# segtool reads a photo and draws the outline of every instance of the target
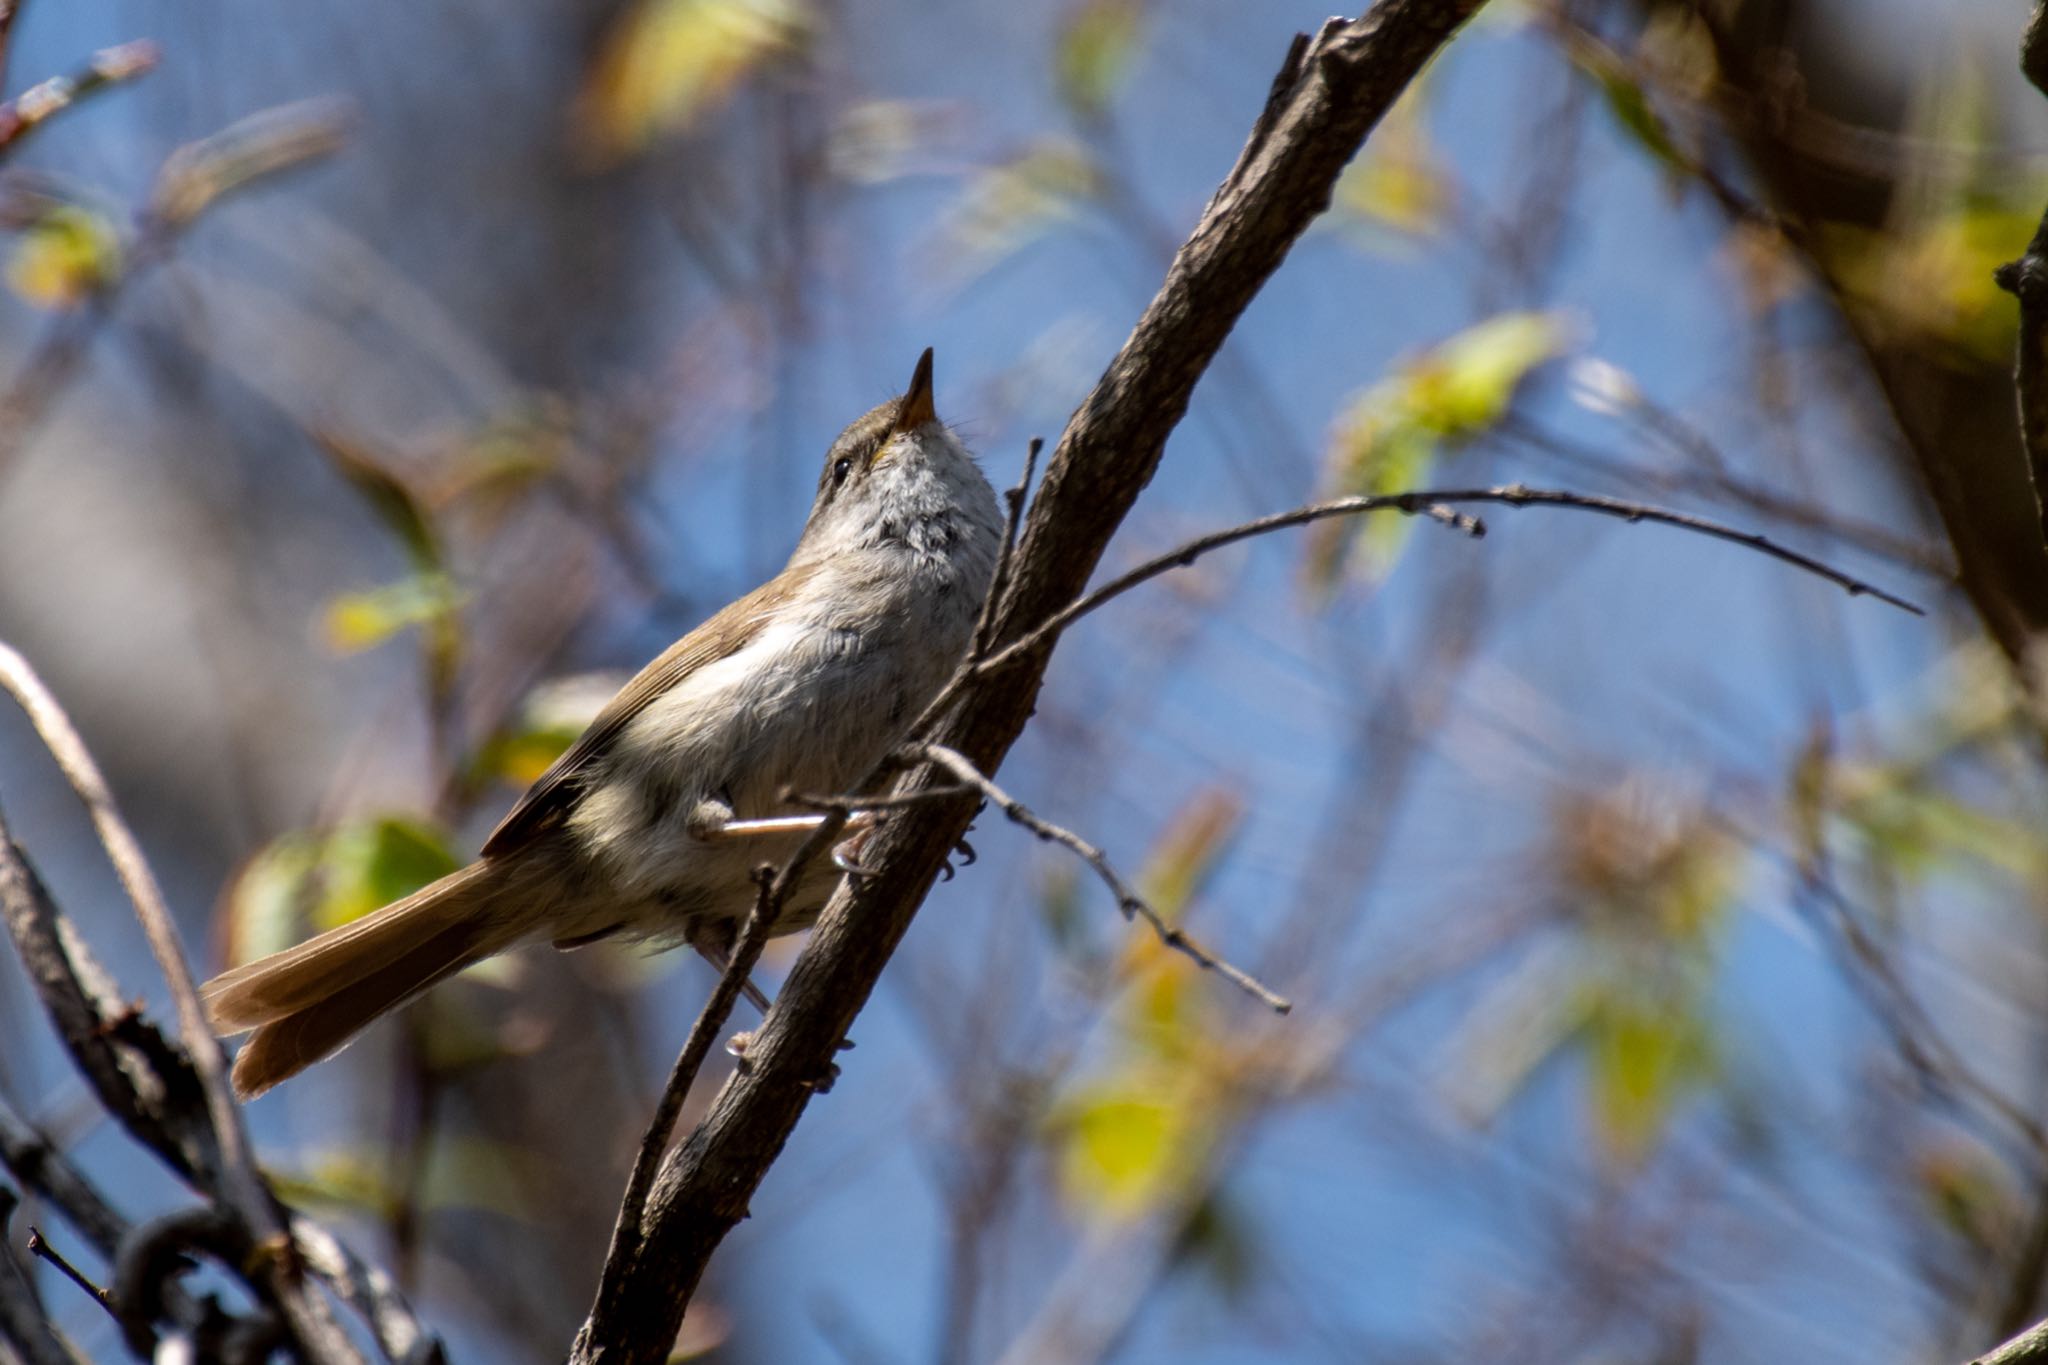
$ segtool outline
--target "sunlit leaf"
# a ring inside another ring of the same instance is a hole
[[[1419,89],[1411,89],[1386,115],[1361,154],[1345,171],[1335,188],[1332,207],[1333,221],[1340,226],[1355,224],[1374,230],[1359,235],[1365,245],[1379,250],[1404,238],[1430,237],[1443,227],[1455,197],[1451,176],[1432,144],[1423,116]]]
[[[451,615],[461,604],[464,596],[444,573],[421,573],[382,587],[340,595],[330,601],[324,615],[324,629],[330,647],[339,653],[353,653],[373,648],[409,627],[437,622]]]
[[[947,213],[940,232],[948,275],[955,286],[979,275],[1059,225],[1076,217],[1085,203],[1097,193],[1101,175],[1086,150],[1068,140],[1048,139],[1035,143],[1018,156],[982,170],[970,179],[958,200]]]
[[[1074,112],[1090,117],[1102,114],[1127,75],[1134,56],[1140,51],[1146,7],[1145,0],[1080,0],[1070,9],[1058,35],[1055,54],[1056,81],[1062,98]]]
[[[1873,323],[1902,335],[1945,342],[1979,363],[2008,364],[2014,351],[2018,302],[1994,283],[1993,274],[2038,227],[2038,211],[1977,197],[1971,198],[1929,218],[1880,232],[1836,225],[1823,234],[1823,243],[1840,281]]]
[[[407,816],[390,815],[348,824],[323,834],[298,832],[279,837],[254,856],[229,886],[222,902],[229,962],[244,962],[297,943],[311,931],[335,927],[403,897],[460,866],[448,833],[439,827]]]
[[[584,131],[601,153],[618,154],[642,150],[658,136],[680,132],[723,102],[742,81],[768,61],[797,49],[806,39],[812,22],[809,5],[801,0],[637,0],[612,27],[603,44],[583,94],[581,112]]]
[[[477,760],[479,773],[520,788],[531,784],[572,744],[616,692],[624,679],[613,672],[596,672],[553,679],[534,688],[524,700],[512,722],[480,748]]]
[[[1492,317],[1399,364],[1392,375],[1371,386],[1349,404],[1336,425],[1326,461],[1337,492],[1380,496],[1426,485],[1442,450],[1484,434],[1504,417],[1522,383],[1540,365],[1566,351],[1572,334],[1564,319],[1549,313],[1509,312]],[[1305,577],[1312,588],[1326,590],[1346,565],[1352,545],[1361,548],[1368,572],[1383,572],[1406,541],[1409,517],[1367,518],[1355,529],[1334,518],[1311,529]]]
[[[119,236],[104,217],[76,205],[56,205],[27,226],[18,236],[7,266],[7,279],[14,292],[26,301],[44,309],[68,309],[80,305],[119,276],[123,257]]]
[[[1088,1221],[1119,1221],[1150,1209],[1169,1191],[1188,1166],[1192,1136],[1185,1104],[1141,1086],[1108,1086],[1083,1093],[1064,1107],[1054,1123],[1059,1137],[1059,1185],[1071,1209]]]
[[[1640,1161],[1652,1149],[1681,1101],[1711,1078],[1716,1064],[1711,1035],[1680,993],[1669,992],[1654,996],[1635,989],[1616,989],[1597,998],[1583,1028],[1590,1101],[1596,1130],[1612,1156],[1629,1163]]]
[[[227,887],[221,903],[228,965],[238,965],[292,946],[303,938],[322,891],[318,873],[322,842],[317,836],[290,833],[271,842],[248,861]]]

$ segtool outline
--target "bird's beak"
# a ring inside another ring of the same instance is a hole
[[[919,358],[908,387],[900,401],[894,422],[878,453],[897,435],[915,431],[936,421],[932,387],[933,350],[927,347]]]

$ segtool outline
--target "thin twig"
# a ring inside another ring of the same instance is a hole
[[[153,69],[159,60],[159,49],[153,41],[139,40],[104,49],[94,54],[78,71],[44,80],[0,107],[0,153],[7,151],[48,120],[80,100],[111,85],[139,77]]]
[[[166,902],[136,838],[120,814],[107,783],[65,712],[22,655],[0,642],[0,686],[15,698],[87,810],[99,839],[138,916],[175,1003],[183,1049],[200,1087],[207,1124],[219,1159],[220,1199],[233,1209],[250,1241],[272,1253],[254,1273],[262,1278],[310,1359],[358,1362],[362,1358],[336,1324],[325,1303],[307,1290],[291,1262],[291,1244],[275,1199],[253,1163],[241,1115],[228,1084],[225,1059],[205,1017]]]
[[[1011,820],[1046,841],[1062,845],[1086,862],[1113,894],[1124,917],[1144,919],[1164,945],[1186,955],[1205,970],[1213,970],[1278,1013],[1290,1012],[1291,1002],[1228,961],[1220,957],[1165,919],[1129,886],[1115,870],[1102,850],[1068,829],[1045,820],[1011,797],[960,753],[943,745],[924,743],[909,747],[906,755],[935,764],[966,785],[976,789]]]
[[[756,901],[743,924],[723,974],[697,1019],[669,1075],[639,1147],[602,1268],[595,1317],[599,1317],[624,1286],[627,1271],[644,1246],[646,1204],[687,1094],[764,951],[784,903],[805,866],[838,836],[846,817],[834,814],[812,833],[778,872],[764,866],[755,870]],[[579,1335],[579,1350],[591,1327],[588,1321]]]
[[[16,699],[87,811],[98,837],[136,913],[173,998],[181,1038],[201,1084],[232,1200],[263,1236],[284,1234],[272,1197],[251,1162],[245,1129],[228,1083],[224,1055],[208,1024],[167,903],[135,836],[119,812],[110,788],[66,713],[20,653],[0,641],[0,686]]]
[[[813,811],[842,813],[848,816],[864,812],[911,808],[968,795],[981,795],[979,786],[962,785],[935,787],[899,794],[851,795],[824,795],[785,791],[781,798],[788,804]]]
[[[1622,499],[1513,484],[1493,488],[1436,490],[1340,498],[1270,515],[1201,536],[1145,562],[1074,601],[979,665],[978,672],[993,672],[1042,647],[1077,620],[1136,587],[1175,568],[1184,567],[1206,553],[1261,535],[1336,517],[1390,511],[1411,515],[1427,514],[1434,505],[1472,503],[1571,508],[1635,523],[1651,522],[1738,544],[1837,584],[1852,596],[1868,596],[1920,617],[1926,612],[1911,602],[1819,560],[1777,544],[1769,538],[1713,520]]]
[[[1041,437],[1033,437],[1028,443],[1024,467],[1019,482],[1004,494],[1007,511],[1004,535],[988,588],[985,593],[968,656],[971,661],[984,657],[991,641],[997,607],[1005,590],[1029,491],[1044,442]]]
[[[56,1331],[27,1277],[13,1256],[0,1248],[0,1360],[20,1361],[27,1365],[78,1365],[83,1358]],[[6,1226],[18,1201],[13,1189],[0,1185],[0,1229]]]
[[[30,1225],[26,1245],[29,1252],[53,1266],[76,1286],[90,1296],[118,1322],[119,1318],[112,1304],[107,1290],[96,1285],[48,1242],[38,1227]]]

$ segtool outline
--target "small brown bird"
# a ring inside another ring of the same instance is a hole
[[[373,1020],[466,966],[530,940],[568,948],[615,936],[691,945],[721,963],[755,895],[750,870],[786,858],[820,819],[782,804],[784,791],[838,792],[867,774],[944,683],[965,653],[1003,535],[995,496],[967,450],[935,417],[928,349],[903,394],[850,424],[828,449],[809,519],[786,568],[679,640],[632,679],[488,837],[476,862],[397,902],[300,945],[221,974],[202,989],[216,1029],[254,1032],[232,1069],[237,1093],[251,1098],[338,1050]],[[813,923],[842,873],[820,859],[787,900],[776,933],[797,932]]]

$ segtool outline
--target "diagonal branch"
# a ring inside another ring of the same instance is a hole
[[[100,842],[132,904],[172,995],[182,1040],[202,1088],[213,1138],[220,1155],[224,1192],[261,1240],[285,1237],[276,1202],[255,1169],[241,1115],[228,1084],[225,1057],[208,1024],[167,903],[136,838],[117,809],[111,790],[72,723],[26,660],[11,647],[0,642],[0,686],[16,700],[86,808]]]
[[[1483,0],[1384,0],[1359,20],[1329,22],[1313,40],[1296,40],[1243,152],[1169,268],[1166,280],[1101,380],[1066,426],[1033,501],[987,641],[1000,649],[1081,596],[1109,541],[1156,468],[1197,382],[1246,307],[1329,200],[1335,181],[1373,126]],[[581,1365],[659,1361],[668,1352],[690,1297],[724,1235],[745,1215],[753,1193],[784,1144],[978,802],[959,797],[934,804],[927,818],[885,823],[862,848],[871,874],[841,883],[748,1051],[748,1066],[727,1081],[697,1131],[663,1161],[644,1215],[644,1244],[615,1295],[599,1297],[571,1355]],[[958,752],[981,773],[995,773],[1031,713],[1047,659],[1042,651],[971,688],[941,724],[922,719],[915,736]],[[927,767],[898,779],[897,795],[956,781]]]

